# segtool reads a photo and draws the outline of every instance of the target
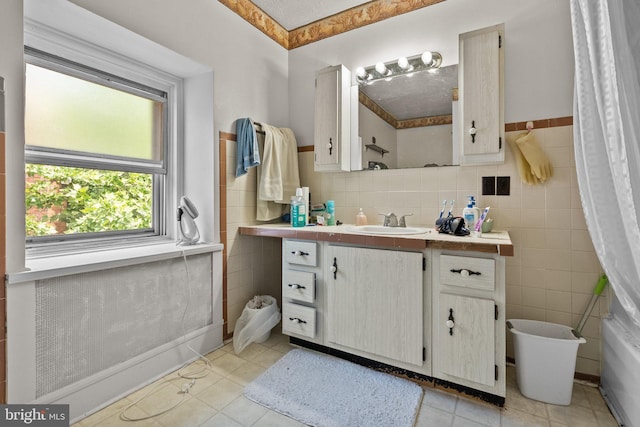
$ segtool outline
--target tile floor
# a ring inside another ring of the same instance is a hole
[[[240,427],[244,426],[275,427],[302,426],[299,422],[265,408],[246,399],[242,393],[244,386],[253,380],[293,347],[288,344],[288,337],[276,333],[275,328],[269,340],[262,344],[252,344],[239,355],[235,355],[231,343],[207,355],[212,364],[206,377],[197,380],[184,402],[175,409],[157,417],[142,421],[126,422],[119,419],[122,408],[154,388],[148,397],[127,413],[131,416],[140,417],[161,411],[181,399],[180,389],[187,381],[180,379],[162,384],[158,381],[130,395],[75,424],[74,427],[143,426],[166,427]],[[567,407],[546,404],[525,398],[519,393],[515,380],[515,368],[508,368],[507,399],[504,409],[427,387],[416,423],[416,427],[469,427],[482,426],[499,427],[522,426],[546,426],[613,427],[618,426],[596,388],[580,384],[574,385],[572,405]],[[172,374],[166,379],[175,379],[178,375]]]

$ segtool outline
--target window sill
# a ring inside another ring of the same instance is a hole
[[[145,263],[182,257],[183,253],[188,256],[192,255],[222,251],[223,244],[202,243],[186,246],[177,246],[175,241],[151,245],[92,252],[52,256],[27,260],[27,270],[7,274],[7,284],[16,284],[80,273],[84,273]]]

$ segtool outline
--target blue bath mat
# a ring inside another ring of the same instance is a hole
[[[247,398],[268,408],[308,425],[321,427],[356,426],[369,427],[374,426],[413,427],[423,395],[422,388],[413,382],[384,373],[378,372],[347,361],[301,349],[293,349],[245,388],[244,393]]]

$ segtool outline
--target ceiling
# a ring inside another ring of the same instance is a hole
[[[362,4],[370,2],[359,0],[252,0],[252,2],[288,31],[298,28],[311,23],[328,17]]]
[[[402,2],[394,0],[219,0],[284,47],[291,49],[371,23],[437,3],[444,0],[415,0]],[[451,89],[457,86],[457,66],[443,68],[433,73],[425,72],[417,73],[411,78],[404,77],[394,79],[390,82],[381,82],[362,88],[371,101],[398,120],[404,120],[425,117],[451,114]],[[280,30],[267,23],[274,20]]]

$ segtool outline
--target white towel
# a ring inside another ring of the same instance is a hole
[[[262,127],[265,132],[264,145],[261,155],[262,163],[257,168],[257,199],[256,220],[261,221],[266,221],[278,218],[282,215],[284,204],[289,204],[291,196],[295,195],[296,188],[300,187],[297,146],[296,138],[289,128],[278,128],[263,123]]]

